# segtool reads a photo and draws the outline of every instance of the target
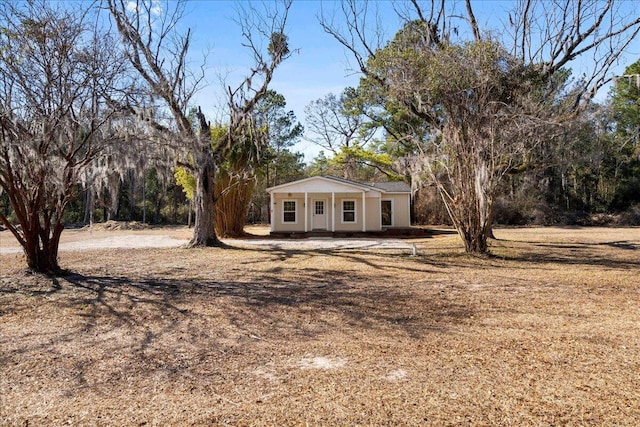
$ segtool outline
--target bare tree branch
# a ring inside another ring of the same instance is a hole
[[[477,42],[481,41],[481,36],[477,21],[473,12],[472,6],[471,4],[471,0],[465,0],[466,9],[469,20],[472,30],[475,41]]]
[[[536,143],[551,135],[563,120],[578,112],[610,78],[611,69],[640,31],[640,16],[629,12],[629,3],[592,0],[520,1],[509,15],[509,33],[500,40],[500,32],[485,31],[492,37],[484,40],[470,0],[465,0],[466,14],[457,12],[455,5],[445,11],[445,3],[408,1],[415,13],[404,13],[405,24],[384,48],[370,49],[364,31],[366,27],[361,15],[367,7],[352,1],[342,14],[344,22],[322,19],[323,28],[353,55],[369,85],[381,93],[376,99],[384,106],[402,107],[412,119],[422,122],[430,135],[424,139],[401,123],[390,122],[385,128],[400,141],[414,140],[421,155],[411,168],[425,171],[436,184],[454,223],[464,241],[468,252],[487,251],[486,239],[491,226],[491,212],[498,185],[504,177]],[[592,67],[581,77],[572,81],[564,70],[579,58],[591,55]],[[462,18],[470,25],[470,32],[460,32],[449,21]],[[459,36],[460,41],[452,42],[450,31]]]
[[[58,269],[58,243],[64,226],[63,217],[67,205],[77,192],[84,178],[97,179],[101,172],[100,163],[115,152],[124,157],[129,149],[121,144],[122,138],[117,129],[121,119],[120,110],[112,107],[127,97],[130,86],[113,39],[98,25],[99,19],[93,15],[92,5],[71,10],[44,2],[4,3],[0,6],[0,94],[0,191],[6,192],[18,223],[0,214],[0,222],[10,230],[22,246],[30,269],[55,273]]]
[[[214,192],[217,173],[225,157],[233,147],[244,143],[245,138],[251,137],[253,122],[253,110],[260,99],[265,96],[275,70],[290,54],[285,28],[291,1],[287,0],[276,3],[263,2],[262,9],[250,2],[238,18],[244,41],[242,45],[249,50],[253,63],[245,79],[234,88],[227,86],[227,98],[228,116],[224,133],[212,140],[211,125],[199,107],[189,114],[191,98],[202,81],[202,76],[191,75],[186,61],[191,35],[190,30],[184,35],[177,33],[177,25],[183,16],[185,1],[166,1],[157,18],[153,2],[138,0],[134,11],[125,0],[108,0],[110,11],[120,33],[124,38],[129,61],[148,85],[151,98],[158,97],[163,101],[163,107],[170,111],[177,131],[172,134],[162,136],[177,139],[186,155],[179,160],[181,164],[192,163],[189,169],[194,171],[196,180],[195,201],[196,218],[193,237],[189,246],[212,245],[221,245],[215,233],[215,199]]]

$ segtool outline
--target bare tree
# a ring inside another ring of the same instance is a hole
[[[160,102],[160,107],[169,113],[169,124],[151,119],[150,124],[158,140],[175,141],[184,153],[179,163],[195,175],[196,187],[194,196],[195,220],[194,234],[189,246],[212,246],[221,245],[215,231],[215,188],[216,174],[229,151],[237,144],[244,144],[253,128],[252,112],[257,102],[266,94],[274,72],[278,65],[290,55],[285,28],[290,2],[286,0],[280,3],[265,3],[263,11],[250,3],[241,12],[239,21],[244,41],[243,46],[247,48],[252,56],[253,64],[245,79],[235,88],[227,87],[228,119],[226,131],[212,140],[210,125],[200,108],[196,110],[194,120],[190,120],[189,109],[194,95],[202,83],[203,74],[193,74],[187,60],[192,33],[180,34],[177,27],[184,13],[185,1],[167,1],[162,3],[142,0],[133,1],[117,0],[108,0],[110,11],[124,42],[128,59],[148,86],[152,97]]]
[[[365,146],[373,136],[375,129],[366,126],[368,118],[352,104],[355,100],[356,94],[354,88],[348,88],[338,96],[332,93],[327,94],[323,98],[313,101],[305,107],[305,112],[307,131],[304,137],[309,141],[325,149],[335,157],[340,156],[342,160],[344,178],[352,180],[356,178],[357,160],[351,153],[352,149],[356,149]]]
[[[433,0],[425,6],[413,1],[403,9],[406,23],[393,40],[384,45],[369,43],[379,39],[367,37],[365,6],[354,0],[342,5],[345,27],[337,26],[334,18],[322,20],[323,27],[352,53],[360,69],[371,85],[376,85],[384,97],[394,100],[413,116],[429,127],[429,135],[419,142],[422,151],[418,164],[436,184],[468,252],[483,253],[488,250],[487,237],[491,231],[493,202],[503,177],[528,151],[532,145],[544,138],[552,138],[554,126],[575,116],[611,77],[610,69],[640,32],[640,17],[620,10],[622,2],[593,0],[576,2],[572,0],[542,1],[520,1],[509,15],[509,31],[501,35],[496,28],[480,28],[470,0],[465,0],[465,10],[456,10],[456,4]],[[579,79],[569,80],[566,68],[587,55],[593,64]]]
[[[0,190],[8,195],[17,223],[0,213],[0,222],[12,232],[23,248],[29,268],[39,272],[55,272],[59,270],[58,257],[59,239],[64,228],[63,215],[68,203],[78,192],[82,182],[90,184],[100,168],[100,161],[122,149],[119,128],[122,119],[114,105],[129,95],[129,82],[122,79],[123,63],[118,57],[114,39],[99,29],[90,10],[71,9],[63,5],[39,2],[3,3],[0,7],[0,160]]]

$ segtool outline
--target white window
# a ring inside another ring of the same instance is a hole
[[[284,201],[283,204],[283,223],[296,223],[296,201]]]
[[[356,223],[356,205],[355,200],[343,200],[342,205],[342,223]]]

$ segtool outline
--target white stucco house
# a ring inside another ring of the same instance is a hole
[[[410,227],[410,186],[404,182],[360,183],[328,175],[312,177],[271,187],[266,190],[270,195],[271,233],[305,233],[315,231],[340,232],[372,232],[392,228]]]

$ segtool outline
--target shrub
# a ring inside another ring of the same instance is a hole
[[[640,226],[640,203],[632,206],[628,209],[619,215],[615,225],[624,226]]]

